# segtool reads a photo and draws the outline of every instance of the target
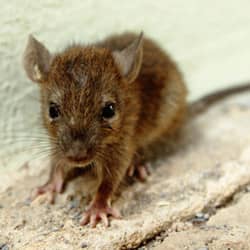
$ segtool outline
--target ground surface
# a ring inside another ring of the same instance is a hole
[[[153,171],[147,183],[136,183],[126,186],[114,205],[122,210],[123,220],[112,221],[111,225],[106,231],[101,224],[95,229],[79,226],[79,218],[88,198],[89,185],[93,185],[92,179],[83,176],[69,183],[64,194],[59,196],[55,205],[47,205],[45,195],[30,203],[27,199],[31,189],[46,181],[46,162],[38,162],[23,166],[16,174],[12,172],[0,176],[0,242],[5,249],[53,249],[127,249],[131,248],[154,249],[250,249],[250,218],[248,212],[250,208],[250,197],[248,185],[250,181],[250,106],[249,95],[234,98],[215,107],[197,119],[186,130],[184,134],[184,144],[178,150],[167,158],[153,164]]]

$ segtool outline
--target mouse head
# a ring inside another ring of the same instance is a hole
[[[132,120],[131,117],[134,107],[130,107],[131,86],[135,80],[141,67],[142,55],[142,34],[121,51],[115,51],[95,46],[73,46],[68,48],[61,53],[53,55],[38,41],[34,37],[30,36],[24,55],[24,68],[29,78],[33,81],[39,84],[41,93],[41,102],[43,121],[51,140],[53,152],[70,163],[83,166],[88,165],[96,159],[104,154],[105,147],[114,143],[120,132]]]

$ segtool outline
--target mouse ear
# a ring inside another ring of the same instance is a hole
[[[128,81],[129,82],[133,82],[136,78],[137,77],[141,67],[143,52],[143,34],[141,31],[141,34],[130,44],[127,47],[120,51],[114,51],[113,54],[114,59],[118,66],[124,78],[125,77]]]
[[[36,82],[43,82],[46,78],[49,71],[49,69],[51,62],[52,57],[50,53],[43,44],[38,41],[31,35],[30,34],[28,41],[23,57],[23,62],[24,68],[28,77],[33,81]]]

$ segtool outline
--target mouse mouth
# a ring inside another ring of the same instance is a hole
[[[70,163],[72,165],[80,166],[84,166],[89,165],[92,161],[93,160],[89,157],[88,156],[80,157],[74,156],[76,157],[70,156],[66,157],[66,158],[69,164]]]

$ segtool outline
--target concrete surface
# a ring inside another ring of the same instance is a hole
[[[54,250],[61,249],[128,249],[139,247],[149,249],[161,246],[155,236],[163,235],[163,249],[195,249],[209,243],[213,234],[216,240],[212,240],[213,249],[223,249],[225,245],[241,244],[243,248],[231,248],[235,249],[247,249],[250,222],[248,216],[249,202],[243,202],[249,199],[249,194],[242,197],[243,205],[240,203],[227,209],[227,204],[250,183],[250,141],[249,124],[250,108],[249,95],[235,97],[219,105],[197,119],[187,127],[183,135],[183,139],[178,150],[165,159],[161,158],[152,165],[152,174],[146,183],[138,183],[124,186],[122,192],[115,201],[114,205],[122,210],[123,220],[112,221],[111,226],[105,230],[101,224],[95,229],[79,226],[79,217],[85,206],[89,196],[88,191],[94,183],[89,176],[84,175],[68,184],[65,194],[59,195],[55,205],[47,205],[46,196],[42,196],[31,203],[26,199],[33,188],[45,181],[46,177],[46,164],[42,161],[23,166],[20,171],[0,176],[1,189],[0,200],[0,243],[5,244],[11,249],[50,249]],[[194,228],[196,214],[201,212],[207,213],[207,218],[212,218],[205,224],[204,229]],[[181,231],[175,235],[173,231]],[[169,231],[169,238],[165,233]]]
[[[177,250],[191,250],[195,249],[200,250],[216,250],[220,249],[241,250],[246,250],[250,249],[250,216],[249,218],[250,201],[249,188],[248,191],[241,192],[239,198],[231,204],[218,210],[216,214],[211,217],[207,223],[200,226],[192,226],[189,222],[188,226],[184,224],[169,232],[169,231],[162,236],[152,241],[150,249],[159,250],[166,250],[170,249]]]

